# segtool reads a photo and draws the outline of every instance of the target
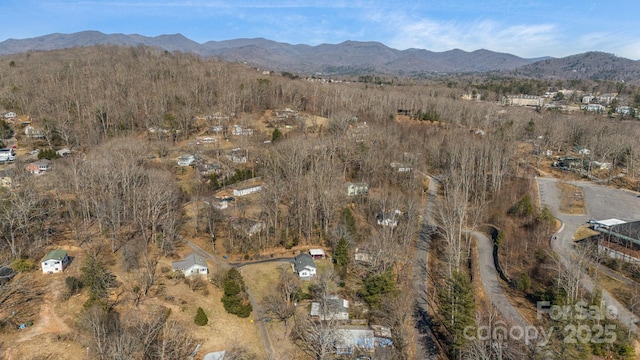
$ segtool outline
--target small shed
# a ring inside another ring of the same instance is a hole
[[[233,191],[233,195],[236,196],[244,196],[261,191],[263,186],[259,185],[255,185],[253,186],[243,187],[234,189]]]
[[[41,263],[42,272],[50,274],[55,273],[62,272],[68,264],[70,260],[66,251],[61,249],[57,249],[49,252],[46,256]]]
[[[323,249],[310,249],[309,252],[309,256],[310,254],[313,259],[322,259],[326,257],[326,255]]]

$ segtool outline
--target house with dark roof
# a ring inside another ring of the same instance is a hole
[[[191,253],[182,260],[172,263],[172,270],[175,272],[181,271],[186,277],[191,277],[198,276],[206,278],[209,272],[207,263],[206,259],[193,253]]]
[[[298,274],[301,279],[309,279],[314,276],[315,276],[316,272],[316,267],[315,262],[312,257],[312,256],[307,253],[301,253],[295,257],[293,261],[293,265],[294,271]]]
[[[61,249],[57,249],[49,252],[41,262],[41,266],[42,272],[50,274],[55,273],[62,272],[69,263],[70,259],[66,251]]]
[[[597,220],[592,219],[588,221],[593,232],[586,237],[575,242],[585,245],[588,244],[593,244],[597,246],[597,252],[609,257],[619,259],[629,262],[640,264],[640,221],[628,222],[619,219]]]

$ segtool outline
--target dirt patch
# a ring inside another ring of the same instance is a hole
[[[593,230],[587,226],[580,226],[577,230],[574,235],[574,241],[579,241],[587,238],[593,236],[599,235],[600,233],[596,231]]]
[[[6,359],[53,358],[82,359],[85,353],[84,347],[76,341],[76,335],[74,331],[69,325],[73,313],[64,311],[64,305],[59,301],[63,285],[63,277],[58,274],[53,275],[39,274],[34,274],[35,277],[40,277],[34,286],[42,285],[45,293],[38,314],[34,319],[32,326],[28,326],[24,329],[8,333],[0,338],[0,343],[4,343],[6,347],[0,357]]]
[[[559,209],[561,213],[576,215],[580,215],[585,214],[585,203],[584,194],[581,188],[567,183],[560,182],[556,183],[560,193],[560,205]]]

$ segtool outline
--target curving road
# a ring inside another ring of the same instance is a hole
[[[560,257],[562,263],[567,269],[575,266],[572,257],[576,255],[573,236],[578,228],[592,218],[602,220],[612,218],[629,221],[640,219],[640,199],[636,198],[634,193],[624,190],[615,189],[593,184],[588,182],[569,182],[573,185],[580,187],[584,193],[587,215],[574,215],[564,214],[559,211],[560,196],[556,184],[559,180],[551,178],[536,178],[538,186],[540,204],[545,206],[564,224],[551,242],[551,247]],[[629,327],[632,332],[638,334],[638,317],[621,304],[606,290],[602,289],[602,296],[607,306],[612,306],[617,309],[620,322]],[[588,292],[593,292],[596,286],[588,274],[582,273],[580,283]],[[626,283],[630,280],[614,272],[613,276]],[[598,265],[601,271],[611,274],[605,267]]]
[[[508,299],[504,293],[500,283],[500,279],[496,270],[493,255],[493,241],[481,232],[474,231],[470,233],[477,239],[478,259],[480,271],[481,282],[485,292],[491,303],[501,314],[505,319],[513,324],[523,325],[529,325],[528,321],[518,312]]]

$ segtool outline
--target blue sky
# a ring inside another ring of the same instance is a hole
[[[332,1],[292,0],[258,1],[254,0],[217,1],[195,0],[1,0],[0,11],[5,20],[0,31],[0,42],[9,38],[23,39],[54,33],[71,33],[86,30],[96,30],[106,33],[140,34],[147,36],[179,33],[199,43],[232,39],[261,37],[285,43],[316,45],[324,43],[336,44],[347,40],[366,41],[377,41],[396,49],[419,48],[434,51],[444,51],[458,48],[467,51],[482,49],[509,53],[528,58],[544,56],[561,57],[588,51],[602,51],[636,60],[640,59],[640,0],[589,1],[585,0],[486,0],[414,0],[410,1],[378,0],[336,0]]]

